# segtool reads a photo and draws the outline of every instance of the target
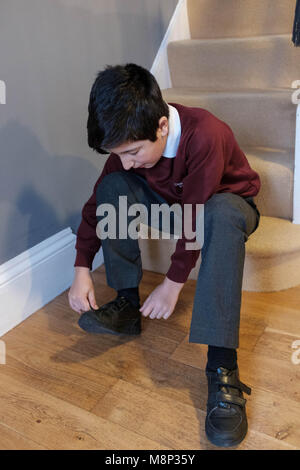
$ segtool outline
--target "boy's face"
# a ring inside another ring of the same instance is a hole
[[[129,170],[131,168],[138,168],[142,167],[147,168],[151,168],[160,160],[166,145],[169,128],[168,127],[168,118],[164,116],[160,118],[159,125],[157,132],[157,139],[154,143],[149,140],[142,140],[131,142],[127,142],[115,148],[107,149],[110,153],[117,154],[119,157],[125,170]]]

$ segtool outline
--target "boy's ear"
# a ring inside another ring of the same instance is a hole
[[[160,118],[159,123],[159,129],[161,132],[161,136],[163,137],[167,135],[168,133],[168,118],[165,116],[164,116]]]

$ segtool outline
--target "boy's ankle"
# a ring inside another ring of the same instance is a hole
[[[229,370],[235,370],[237,367],[237,353],[235,349],[220,347],[209,345],[207,355],[208,360],[207,363],[207,369],[212,371],[216,371],[219,367],[223,367]]]
[[[134,306],[139,308],[140,306],[139,290],[138,286],[133,288],[121,289],[117,291],[118,293],[118,297],[124,296],[125,298],[131,302]]]

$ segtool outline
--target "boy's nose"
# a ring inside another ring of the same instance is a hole
[[[133,162],[126,162],[128,163],[123,163],[123,166],[125,170],[128,170],[135,165],[134,164]]]

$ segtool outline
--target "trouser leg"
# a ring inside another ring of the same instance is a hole
[[[260,217],[259,212],[251,197],[249,202],[240,196],[232,193],[218,193],[211,197],[204,206],[204,241],[201,252],[201,262],[197,280],[192,316],[189,341],[193,343],[198,343],[230,348],[237,348],[239,344],[239,329],[243,273],[245,256],[245,243],[258,226]]]
[[[119,196],[127,196],[127,203],[126,212],[132,204],[142,204],[147,208],[149,219],[142,222],[149,225],[154,221],[150,219],[151,209],[151,204],[167,204],[164,198],[150,188],[146,180],[136,174],[124,172],[114,172],[105,176],[98,186],[96,191],[97,203],[97,208],[101,205],[106,203],[111,205],[115,208],[116,222],[116,238],[107,238],[101,240],[105,265],[107,284],[114,289],[119,290],[138,286],[142,278],[143,273],[142,268],[141,255],[138,240],[128,237],[124,239],[119,238]],[[174,216],[171,212],[170,217],[170,232],[173,233]],[[128,215],[127,220],[129,225],[138,215]],[[152,223],[152,226],[160,230],[163,222],[159,219],[156,226]],[[97,215],[97,220],[98,224],[104,217],[107,217],[107,213],[102,215]]]

